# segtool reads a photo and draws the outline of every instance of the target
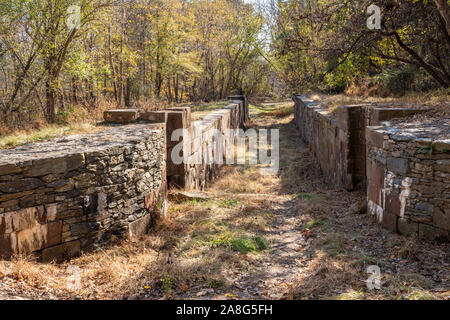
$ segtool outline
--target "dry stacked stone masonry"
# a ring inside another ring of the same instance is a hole
[[[425,112],[419,109],[379,107],[375,105],[360,105],[339,107],[334,113],[330,113],[328,108],[303,96],[298,95],[293,97],[295,104],[295,122],[304,141],[308,144],[326,179],[333,184],[348,190],[367,189],[368,209],[387,228],[405,235],[416,234],[421,238],[432,239],[448,239],[450,229],[449,225],[450,213],[450,149],[448,145],[450,137],[449,118],[429,123],[407,123],[396,122],[397,127],[390,121]]]
[[[34,253],[44,261],[61,260],[79,255],[81,250],[88,250],[93,248],[95,244],[107,241],[113,236],[121,237],[128,236],[132,237],[144,234],[158,217],[165,214],[167,194],[165,158],[166,154],[165,129],[163,124],[143,124],[118,127],[100,133],[72,136],[41,143],[30,144],[12,149],[0,151],[0,258],[8,258],[15,254],[23,254]]]
[[[226,150],[235,143],[235,137],[231,137],[227,134],[229,129],[235,130],[244,129],[249,120],[248,99],[244,96],[229,96],[230,103],[224,108],[212,112],[199,121],[191,121],[191,107],[179,107],[166,110],[148,112],[136,109],[116,110],[106,111],[104,117],[106,122],[117,123],[150,122],[158,123],[162,122],[166,124],[167,147],[167,179],[170,186],[191,190],[203,190],[207,183],[216,177],[221,167],[225,164]],[[172,153],[177,154],[182,160],[172,159]],[[183,130],[180,136],[175,135],[179,129]],[[223,161],[216,161],[221,157]]]
[[[368,175],[368,208],[370,213],[375,216],[384,227],[404,235],[416,235],[420,238],[431,239],[448,239],[450,234],[450,120],[430,120],[419,123],[399,123],[388,126],[373,126],[367,128],[368,157],[367,161]]]

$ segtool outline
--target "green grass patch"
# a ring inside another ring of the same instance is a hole
[[[217,101],[209,103],[192,104],[182,105],[185,106],[191,107],[191,111],[194,112],[212,111],[217,109],[221,109],[227,106],[230,102],[228,101]]]
[[[228,200],[218,200],[217,203],[218,206],[224,208],[230,208],[235,207],[239,205],[239,200],[235,199],[232,199]]]
[[[324,200],[323,198],[319,196],[314,194],[304,193],[299,193],[295,195],[294,198],[300,200],[316,201],[320,201]]]
[[[239,252],[243,254],[246,254],[252,252],[261,252],[268,249],[270,247],[269,246],[266,240],[261,237],[257,237],[251,238],[245,236],[241,236],[241,237],[232,240],[231,245],[233,249],[234,250]]]
[[[311,220],[306,224],[305,228],[310,229],[312,229],[323,225],[324,223],[324,221],[320,220],[313,219]]]
[[[250,237],[245,235],[238,236],[230,232],[211,235],[205,237],[197,236],[196,240],[205,246],[216,247],[224,247],[243,254],[252,253],[259,253],[263,251],[268,250],[270,246],[267,240],[262,237],[258,236],[254,237]]]

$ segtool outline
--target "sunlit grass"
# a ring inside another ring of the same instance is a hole
[[[44,141],[63,136],[78,134],[84,134],[96,132],[101,131],[108,128],[105,126],[99,126],[89,123],[73,123],[69,125],[64,126],[52,125],[47,126],[43,128],[31,131],[25,132],[21,132],[11,135],[3,137],[0,137],[0,149],[11,148],[22,145],[30,143]]]
[[[191,107],[192,118],[193,122],[201,119],[213,111],[225,108],[225,107],[231,102],[223,100],[225,101],[217,101],[209,103],[185,104],[181,106]]]

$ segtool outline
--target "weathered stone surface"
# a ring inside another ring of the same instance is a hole
[[[449,241],[450,239],[450,232],[446,230],[434,227],[429,225],[423,224],[419,224],[419,238],[421,239],[432,240]]]
[[[8,212],[0,215],[0,234],[5,234],[13,232],[18,231],[29,229],[38,224],[46,223],[45,215],[43,207],[36,207],[34,208],[29,208],[13,212]]]
[[[443,210],[439,210],[439,209],[434,212],[433,219],[433,225],[440,228],[450,231],[450,208],[447,208]]]
[[[390,192],[386,194],[385,201],[385,211],[387,211],[391,214],[396,216],[400,216],[401,214],[401,205],[400,194],[396,192]]]
[[[6,259],[17,253],[17,238],[15,233],[12,233],[8,234],[0,234],[0,258],[2,259]]]
[[[12,174],[19,173],[23,170],[15,164],[11,164],[5,163],[7,164],[0,164],[0,176],[5,175],[10,175]]]
[[[42,250],[41,261],[44,262],[50,262],[54,261],[59,263],[74,257],[80,256],[81,252],[81,242],[77,240],[70,242],[66,243]]]
[[[17,249],[19,254],[25,254],[50,247],[61,243],[62,222],[54,222],[44,225],[37,225],[32,228],[21,231],[17,233]]]
[[[9,161],[23,163],[23,174],[9,174],[7,179],[1,180],[0,201],[0,256],[9,256],[18,253],[22,254],[37,253],[45,262],[54,258],[58,261],[78,254],[81,249],[92,248],[95,244],[109,237],[126,233],[129,225],[142,218],[144,214],[156,218],[160,217],[160,210],[166,209],[156,196],[151,205],[146,204],[145,196],[151,193],[158,195],[162,192],[162,199],[166,198],[165,126],[157,124],[141,124],[114,128],[100,133],[78,136],[67,137],[63,139],[23,146],[14,149],[0,150],[0,162]]]
[[[426,110],[424,109],[418,109],[398,108],[377,108],[373,111],[371,120],[374,126],[375,125],[381,123],[379,122],[388,121],[397,118],[404,118],[404,117],[422,113],[426,112]]]
[[[444,160],[440,160],[436,161],[435,170],[438,171],[448,173],[450,173],[450,159],[446,159]]]
[[[135,109],[118,109],[116,110],[109,110],[104,112],[104,118],[106,122],[115,123],[131,123],[137,120],[139,116],[139,110]]]
[[[63,157],[33,160],[32,165],[29,167],[25,168],[24,172],[25,176],[30,177],[34,177],[43,176],[49,174],[53,174],[64,173],[79,168],[84,162],[84,154],[71,154]]]
[[[154,123],[167,123],[168,117],[167,111],[152,111],[150,112],[141,112],[139,118],[139,120],[148,121]]]
[[[417,203],[415,207],[417,210],[424,211],[431,213],[431,214],[434,213],[434,207],[433,205],[428,203],[420,202],[421,203]]]
[[[384,134],[381,132],[376,131],[376,127],[372,127],[367,129],[367,144],[371,146],[379,148],[383,148],[384,140]]]
[[[448,121],[439,119],[428,122],[424,121],[418,124],[398,123],[392,127],[379,127],[375,130],[383,135],[384,140],[383,145],[375,143],[368,143],[368,198],[374,203],[377,199],[377,192],[380,192],[380,187],[375,187],[377,179],[371,177],[379,175],[373,171],[373,162],[386,169],[384,176],[384,184],[381,190],[385,197],[378,205],[377,209],[385,227],[392,230],[394,225],[394,215],[400,216],[397,222],[398,232],[406,235],[418,233],[421,239],[445,239],[449,228],[450,201],[448,201],[450,177],[448,177],[449,156],[441,150],[430,147],[436,145],[434,138],[444,142],[450,133]]]
[[[409,171],[409,164],[407,159],[397,158],[393,158],[391,157],[387,159],[387,166],[388,170],[394,173],[399,174],[407,174]]]
[[[435,152],[449,153],[450,155],[450,139],[446,139],[448,140],[439,140],[434,142],[433,145]]]
[[[415,222],[411,222],[410,220],[403,218],[399,218],[397,223],[398,231],[401,235],[409,236],[412,235],[418,235],[419,228],[419,224]]]
[[[151,214],[147,214],[146,216],[133,222],[129,224],[129,236],[132,237],[140,237],[148,233],[150,227],[152,222]]]
[[[387,210],[384,210],[382,224],[384,228],[393,232],[397,232],[397,225],[398,215]]]
[[[18,193],[26,191],[33,190],[40,187],[44,185],[43,181],[33,178],[26,178],[28,179],[23,179],[15,181],[6,182],[4,183],[0,183],[0,191],[6,193]]]

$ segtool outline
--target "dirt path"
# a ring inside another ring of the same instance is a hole
[[[365,215],[364,194],[337,190],[323,182],[323,178],[313,163],[308,149],[302,142],[285,109],[290,106],[267,104],[252,108],[253,128],[280,129],[281,167],[279,176],[261,176],[258,166],[235,167],[224,170],[222,177],[212,184],[204,194],[210,199],[206,201],[185,201],[171,208],[175,214],[183,212],[183,218],[177,220],[183,233],[178,235],[171,249],[170,267],[164,269],[173,285],[165,292],[160,288],[137,298],[206,299],[316,299],[325,298],[348,299],[404,299],[449,298],[449,249],[447,244],[420,243],[412,239],[403,238],[381,229],[370,216]],[[366,288],[367,266],[379,265],[382,273],[383,289],[371,291]]]
[[[51,299],[72,298],[97,299],[354,299],[450,299],[450,252],[448,244],[426,243],[398,236],[382,229],[370,216],[364,214],[364,194],[343,191],[323,182],[323,178],[314,164],[308,149],[302,142],[292,122],[291,103],[285,105],[267,104],[251,107],[254,128],[280,128],[280,173],[276,176],[261,175],[259,166],[235,166],[224,169],[221,176],[203,193],[204,197],[185,199],[176,196],[170,207],[169,217],[150,235],[138,242],[122,241],[62,265],[40,264],[21,259],[10,263],[0,262],[0,297]],[[368,278],[367,267],[379,265],[382,278],[381,290],[368,290],[365,282]],[[68,266],[76,266],[80,270],[81,288],[74,290],[67,289]]]

